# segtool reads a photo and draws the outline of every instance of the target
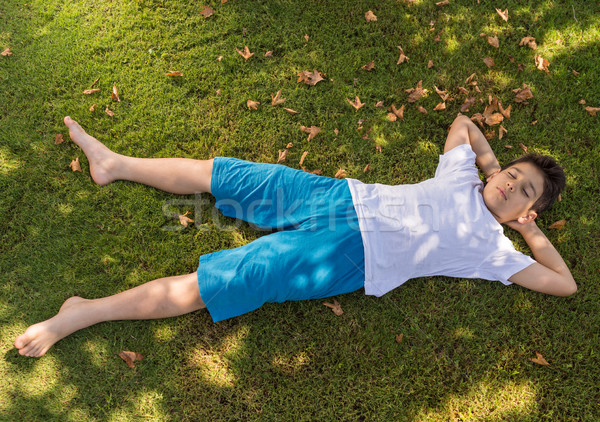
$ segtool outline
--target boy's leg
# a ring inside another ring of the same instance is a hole
[[[113,152],[96,139],[85,132],[78,123],[67,116],[64,121],[68,128],[71,139],[82,148],[87,157],[90,164],[90,172],[94,181],[100,185],[104,185],[116,180],[127,180],[145,184],[174,194],[190,194],[204,192],[210,192],[212,169],[212,160],[198,160],[179,158],[161,158],[155,159],[137,158],[120,155]]]
[[[45,321],[30,326],[23,334],[16,338],[15,345],[21,355],[36,357],[42,356],[54,343],[78,330],[104,321],[165,318],[181,315],[205,308],[204,304],[199,292],[197,274],[195,272],[190,274],[157,279],[109,297],[91,300],[75,296],[66,300],[57,315]]]

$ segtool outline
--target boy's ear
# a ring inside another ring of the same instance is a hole
[[[538,214],[533,210],[530,210],[526,215],[518,218],[517,221],[521,224],[525,224],[533,221],[537,218]]]

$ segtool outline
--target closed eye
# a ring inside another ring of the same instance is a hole
[[[509,176],[514,179],[516,178],[512,173],[508,172]]]
[[[523,188],[523,192],[528,199],[529,197],[529,196],[526,190],[524,189]]]

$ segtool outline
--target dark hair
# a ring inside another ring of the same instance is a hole
[[[533,164],[544,174],[544,182],[543,191],[539,199],[533,204],[532,209],[538,213],[541,213],[552,206],[559,196],[565,185],[565,175],[561,166],[551,157],[537,154],[528,154],[512,161],[503,167],[502,170],[510,167],[515,164],[524,162]]]

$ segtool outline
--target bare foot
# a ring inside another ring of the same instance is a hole
[[[21,355],[32,357],[39,357],[45,354],[54,343],[78,330],[93,324],[95,321],[90,320],[90,316],[85,305],[89,300],[76,296],[66,300],[60,309],[57,315],[45,321],[32,325],[26,329],[24,333],[16,338],[15,345]]]
[[[120,156],[112,151],[95,138],[87,134],[79,124],[68,116],[65,116],[64,121],[69,130],[69,135],[76,144],[81,147],[88,159],[90,166],[90,172],[93,179],[98,185],[105,185],[117,179],[115,172],[118,168],[118,161]]]

